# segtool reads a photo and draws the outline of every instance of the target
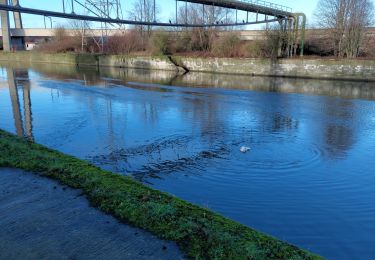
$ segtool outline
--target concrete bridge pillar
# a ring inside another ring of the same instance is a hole
[[[14,119],[15,127],[17,134],[20,138],[24,136],[24,134],[21,111],[17,85],[15,79],[14,71],[11,67],[6,69],[7,73],[8,83],[9,87],[9,91],[11,99],[12,106]]]
[[[19,12],[15,12],[13,13],[14,19],[14,24],[16,29],[23,29],[22,18],[20,13]],[[12,0],[13,6],[19,6],[19,0]]]
[[[2,38],[3,42],[3,50],[6,51],[10,51],[11,49],[11,43],[10,30],[9,17],[9,13],[6,11],[2,11],[4,10],[0,11],[1,19]],[[0,4],[7,5],[7,0],[0,0]]]
[[[17,50],[24,50],[25,48],[25,41],[24,37],[18,37],[12,39],[12,44],[16,51]],[[20,13],[18,12],[13,12],[14,22],[15,28],[18,29],[23,29],[22,18]],[[14,6],[19,6],[19,0],[12,0],[13,7]]]

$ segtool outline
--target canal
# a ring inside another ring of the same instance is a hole
[[[112,68],[94,69],[62,65],[0,64],[0,128],[26,137],[39,143],[86,160],[105,169],[130,176],[150,186],[208,208],[251,227],[331,259],[375,259],[375,83],[271,78],[193,73],[178,76],[174,72],[116,69]],[[240,152],[241,147],[250,147],[247,153]]]

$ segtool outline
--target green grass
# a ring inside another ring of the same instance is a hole
[[[321,259],[320,257],[242,225],[203,208],[191,204],[168,194],[152,189],[141,184],[128,177],[121,176],[101,169],[86,162],[25,140],[0,130],[0,167],[11,167],[33,172],[57,180],[62,184],[81,190],[85,195],[92,205],[124,222],[149,231],[164,239],[175,241],[188,256],[199,259]]]

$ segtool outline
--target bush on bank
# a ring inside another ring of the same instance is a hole
[[[272,26],[263,29],[260,39],[252,40],[241,40],[239,31],[227,31],[216,28],[193,28],[174,31],[160,30],[147,30],[143,27],[136,27],[132,30],[122,31],[105,39],[103,47],[99,41],[90,35],[89,31],[81,30],[77,30],[74,35],[68,35],[66,30],[62,27],[56,28],[54,37],[51,39],[47,39],[37,47],[39,51],[50,53],[64,53],[68,52],[85,53],[115,54],[118,55],[141,54],[141,53],[157,55],[165,53],[169,55],[178,55],[214,57],[257,58],[265,58],[288,57],[288,52],[286,49],[289,43],[289,39],[292,35],[280,31],[278,27]],[[306,56],[325,56],[334,57],[334,52],[332,46],[332,29],[320,30],[309,29],[306,33],[306,38],[304,51]],[[371,30],[369,27],[361,43],[361,47],[358,51],[359,58],[373,58],[375,53],[375,39]],[[299,43],[294,47],[299,52]],[[278,50],[281,46],[281,52]],[[77,28],[81,28],[78,24]]]
[[[61,183],[77,189],[81,189],[92,205],[124,222],[147,230],[164,239],[176,241],[188,256],[200,259],[322,259],[317,256],[286,243],[266,235],[207,210],[162,192],[147,187],[130,178],[102,170],[86,162],[17,137],[4,131],[0,130],[0,167],[11,167],[33,172],[57,180]]]
[[[68,35],[65,29],[61,28],[57,28],[53,39],[47,40],[43,43],[39,44],[37,50],[46,53],[65,53],[69,52],[82,53],[99,53],[121,55],[138,54],[142,53],[156,55],[170,55],[179,54],[204,56],[250,58],[266,57],[268,53],[263,40],[255,41],[244,41],[240,39],[238,33],[234,32],[224,32],[214,29],[195,29],[171,32],[161,30],[149,32],[135,29],[109,36],[105,41],[103,46],[100,46],[99,42],[88,35],[84,35],[78,30],[75,35]]]

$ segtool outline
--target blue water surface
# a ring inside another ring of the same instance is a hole
[[[146,184],[208,208],[251,227],[331,259],[375,259],[375,83],[367,83],[274,79],[207,74],[173,75],[171,73],[123,70],[102,71],[59,67],[53,68],[40,65],[35,67],[2,65],[0,72],[0,128],[13,132],[55,149],[81,158],[118,173],[129,175]],[[239,151],[242,146],[250,147],[250,151],[246,153]]]

